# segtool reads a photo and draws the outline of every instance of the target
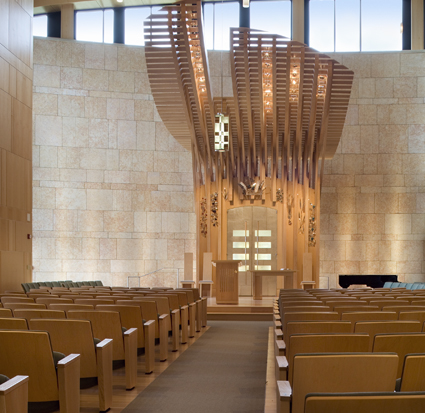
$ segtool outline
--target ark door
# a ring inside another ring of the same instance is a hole
[[[253,296],[252,276],[248,270],[253,269],[275,270],[277,259],[277,211],[271,208],[252,206],[247,206],[228,210],[227,219],[227,250],[228,254],[227,259],[241,260],[243,264],[239,268],[239,296]],[[275,296],[276,292],[276,277],[263,277],[263,296]]]

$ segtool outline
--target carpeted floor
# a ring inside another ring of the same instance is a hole
[[[268,330],[270,322],[209,321],[211,328],[135,399],[123,412],[128,413],[162,413],[258,413],[264,411]]]

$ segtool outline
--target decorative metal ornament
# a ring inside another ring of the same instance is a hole
[[[228,192],[226,188],[223,188],[223,196],[224,200],[225,200],[227,201],[229,196]]]
[[[218,227],[218,193],[216,192],[212,194],[211,195],[211,222],[214,227]]]
[[[287,198],[287,202],[288,220],[288,225],[292,225],[292,212],[294,199],[292,195],[290,193]]]
[[[305,205],[303,200],[300,199],[300,210],[298,214],[299,223],[298,232],[300,234],[304,234],[305,218],[305,214],[304,209]]]
[[[284,196],[283,192],[281,188],[278,188],[276,192],[276,198],[278,202],[283,203],[284,197]]]
[[[251,178],[247,178],[244,182],[239,182],[239,184],[238,184],[242,189],[243,196],[246,198],[249,198],[257,196],[262,196],[263,193],[266,188],[265,182],[264,180],[255,182],[255,180]]]
[[[207,202],[205,197],[203,197],[200,204],[201,208],[200,227],[201,234],[205,237],[206,237],[207,233]]]
[[[316,226],[315,211],[315,207],[316,206],[311,203],[310,202],[309,215],[309,229],[308,244],[311,248],[316,246]]]

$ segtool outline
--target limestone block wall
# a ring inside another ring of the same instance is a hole
[[[183,268],[183,252],[196,252],[195,237],[197,223],[194,212],[191,155],[168,134],[156,111],[149,88],[143,48],[36,38],[34,42],[33,249],[34,279],[102,279],[107,284],[124,285],[128,275],[142,274],[164,267]],[[321,287],[336,286],[338,274],[398,274],[401,281],[425,281],[425,53],[420,51],[386,53],[348,53],[331,55],[356,73],[343,135],[335,157],[326,163],[321,202]],[[209,60],[214,96],[232,96],[228,54],[209,52]],[[147,286],[166,281],[172,286],[176,276],[146,277]]]
[[[194,209],[191,154],[180,146],[168,132],[158,116],[150,93],[143,48],[118,45],[107,45],[64,40],[34,38],[33,231],[33,263],[35,280],[71,279],[76,280],[100,280],[109,285],[126,285],[128,275],[140,275],[162,268],[183,268],[184,252],[196,252],[195,238],[196,229]],[[176,284],[176,271],[166,271],[145,278],[141,285]]]
[[[354,71],[355,79],[343,135],[335,157],[326,163],[321,202],[321,286],[326,288],[328,279],[331,287],[336,286],[338,274],[397,274],[403,282],[425,281],[425,61],[425,51],[407,51],[394,53],[358,53],[336,54],[332,56]]]

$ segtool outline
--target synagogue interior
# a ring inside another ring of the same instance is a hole
[[[425,0],[195,0],[184,2],[161,0],[0,0],[0,336],[0,375],[8,376],[0,386],[0,412],[124,412],[195,411],[200,402],[209,411],[321,412],[358,411],[358,403],[368,403],[372,412],[425,410],[425,373],[425,274]],[[34,378],[29,368],[13,365],[14,352],[45,367],[45,380]],[[347,370],[361,367],[370,370],[368,381],[345,383]],[[389,396],[357,399],[342,393],[383,392]],[[212,372],[209,381],[197,375],[204,361]],[[295,354],[322,352],[330,356],[296,359]],[[398,335],[386,340],[378,341],[376,334]],[[178,379],[185,370],[186,388]],[[320,375],[301,375],[316,368]],[[309,393],[322,393],[321,397],[305,397]],[[322,394],[340,394],[335,400]],[[194,392],[193,408],[187,404]],[[168,395],[158,398],[163,387]],[[414,352],[418,359],[404,358]]]

